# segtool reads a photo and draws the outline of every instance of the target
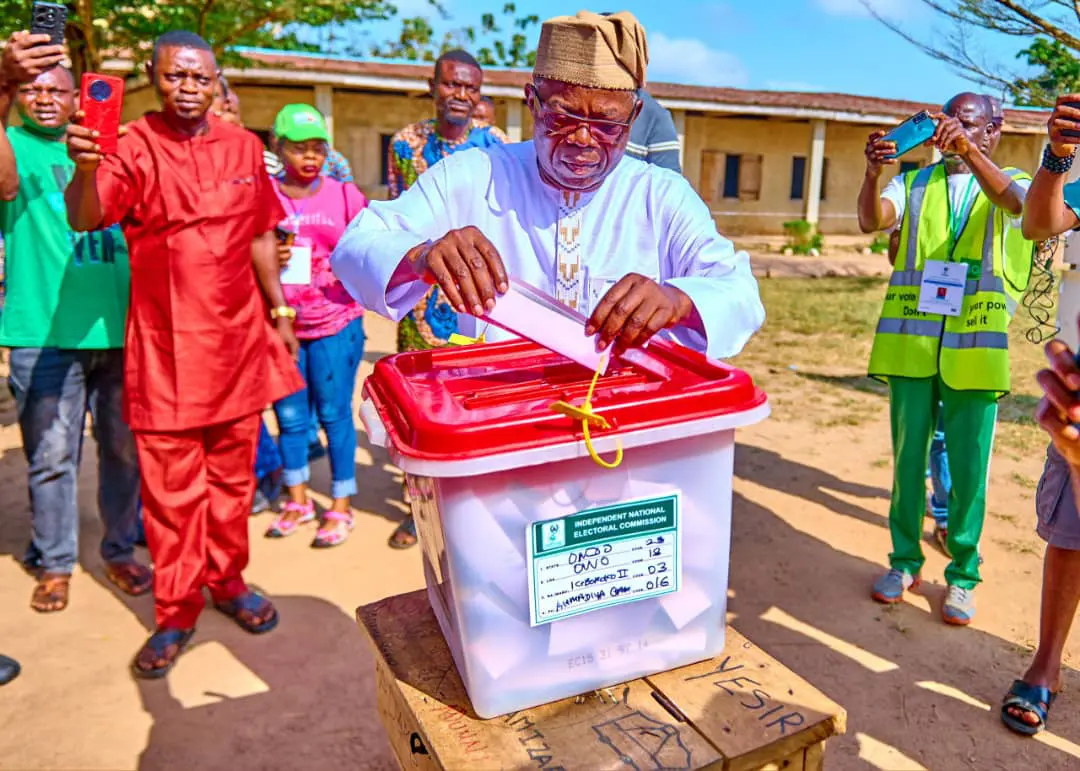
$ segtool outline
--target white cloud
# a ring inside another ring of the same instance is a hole
[[[867,4],[877,13],[890,20],[900,20],[910,17],[918,4],[912,0],[869,0],[865,3],[861,0],[815,0],[817,6],[827,14],[839,16],[871,17]]]
[[[698,85],[745,87],[749,81],[749,75],[740,60],[734,54],[710,47],[701,40],[692,38],[671,38],[662,33],[652,33],[648,40],[650,57],[649,78],[653,80]]]

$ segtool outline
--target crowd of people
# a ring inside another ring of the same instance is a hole
[[[494,124],[493,104],[481,96],[483,69],[466,51],[451,51],[436,62],[430,84],[436,118],[404,127],[393,139],[388,160],[390,204],[372,206],[354,184],[348,162],[331,145],[326,119],[311,105],[288,105],[277,115],[268,147],[243,128],[240,99],[220,73],[210,45],[192,33],[174,30],[155,41],[146,73],[162,107],[126,125],[117,153],[104,155],[77,110],[76,87],[62,47],[24,31],[13,35],[2,55],[3,115],[19,114],[0,142],[0,210],[8,259],[6,307],[0,318],[0,343],[11,348],[11,380],[29,471],[32,530],[25,563],[36,579],[30,604],[44,614],[68,607],[78,534],[76,482],[87,411],[99,452],[99,509],[106,528],[101,551],[109,579],[127,594],[154,593],[156,628],[131,663],[134,675],[163,677],[192,638],[206,589],[215,608],[255,635],[268,632],[279,622],[274,604],[244,583],[249,513],[280,505],[265,535],[284,538],[317,521],[312,547],[333,547],[346,540],[354,522],[349,500],[357,491],[352,392],[364,348],[365,307],[399,320],[401,351],[445,346],[456,331],[465,331],[481,297],[490,304],[509,274],[499,255],[514,251],[486,226],[491,242],[469,220],[433,223],[430,214],[409,211],[426,193],[408,194],[443,159],[468,149],[516,148]],[[631,136],[631,125],[644,103],[645,34],[629,14],[553,20],[541,44],[550,72],[539,69],[529,102],[547,145],[531,159],[507,152],[508,171],[531,178],[520,193],[550,187],[552,209],[578,219],[594,189],[611,179],[594,210],[657,198],[656,253],[599,273],[611,293],[593,314],[595,326],[627,346],[671,326],[687,343],[733,354],[761,323],[763,314],[746,258],[717,233],[707,211],[682,177],[656,168],[626,174],[616,167],[628,144],[657,163],[677,140],[672,123]],[[630,44],[568,73],[556,52],[583,31],[600,41],[614,29]],[[329,455],[332,505],[319,513],[307,493],[312,458]],[[407,226],[379,248],[410,242],[398,255],[368,255],[359,239],[386,226],[388,217]],[[717,319],[695,310],[702,298],[725,295],[739,299]],[[586,308],[583,265],[562,296],[575,307]],[[416,544],[415,528],[408,519],[390,539],[398,549]],[[401,268],[391,276],[359,276],[375,258]],[[134,560],[134,545],[145,538],[154,570]],[[661,248],[662,228],[679,228],[686,240]],[[259,417],[268,405],[277,414],[277,440]],[[607,244],[616,234],[599,227],[581,237]],[[394,311],[389,309],[383,278],[397,280]],[[559,242],[559,260],[578,259],[576,245]],[[488,272],[486,281],[472,264],[482,251]],[[535,271],[510,265],[513,276]]]
[[[214,607],[252,635],[272,631],[280,619],[272,602],[245,584],[250,513],[274,509],[266,537],[285,538],[313,525],[312,547],[337,547],[354,527],[350,498],[357,492],[353,390],[365,343],[364,314],[371,311],[397,322],[399,352],[444,347],[456,334],[482,342],[508,336],[479,320],[515,278],[532,284],[588,318],[586,333],[621,351],[662,334],[717,359],[735,356],[763,323],[764,312],[747,256],[719,233],[707,206],[680,173],[678,135],[670,114],[644,91],[648,56],[644,30],[632,15],[581,13],[544,22],[526,102],[535,126],[532,141],[513,143],[495,125],[494,103],[482,96],[483,70],[468,52],[449,51],[435,63],[430,85],[435,117],[402,128],[389,143],[387,201],[370,202],[353,183],[349,162],[333,147],[325,116],[309,104],[289,104],[277,115],[268,147],[243,127],[239,97],[221,75],[211,45],[192,32],[170,31],[155,41],[146,73],[162,106],[127,125],[116,153],[104,154],[77,109],[75,81],[49,37],[19,31],[7,42],[0,65],[0,226],[7,252],[7,298],[0,320],[0,345],[11,348],[11,381],[27,463],[32,516],[25,566],[36,576],[30,605],[45,614],[67,607],[78,541],[76,486],[87,412],[98,451],[98,507],[105,529],[100,549],[108,579],[127,595],[154,594],[155,628],[131,663],[138,678],[163,678],[192,639],[207,590]],[[932,140],[943,160],[880,183],[897,150],[882,130],[869,136],[857,217],[864,231],[890,231],[892,271],[868,371],[888,383],[894,459],[889,568],[870,589],[874,600],[894,604],[921,582],[923,516],[933,514],[937,539],[950,558],[943,621],[962,626],[972,622],[998,398],[1010,388],[1007,328],[1031,274],[1035,242],[1080,227],[1080,186],[1064,184],[1076,149],[1065,134],[1080,115],[1064,98],[1053,112],[1043,164],[1034,177],[992,161],[1004,125],[1001,103],[983,95],[964,92],[942,106]],[[1053,438],[1038,496],[1039,533],[1047,540],[1040,645],[1030,669],[1009,688],[1000,716],[1012,730],[1030,734],[1042,729],[1059,688],[1062,651],[1080,598],[1080,517],[1069,479],[1080,497],[1080,372],[1064,343],[1052,342],[1038,418]],[[329,456],[332,505],[320,513],[309,495],[311,461]],[[413,547],[418,537],[410,517],[390,537],[393,548]],[[18,664],[0,656],[0,684],[18,675]],[[153,569],[135,560],[134,545],[144,536]],[[276,415],[276,441],[260,416],[270,406]]]

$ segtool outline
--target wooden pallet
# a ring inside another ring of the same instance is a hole
[[[430,771],[492,771],[538,769],[548,771],[666,771],[708,769],[716,771],[817,771],[823,768],[825,740],[845,730],[846,714],[842,708],[728,626],[725,654],[714,659],[627,683],[584,697],[573,698],[488,720],[476,716],[423,590],[386,599],[357,609],[358,621],[373,645],[377,670],[378,709],[401,768]]]

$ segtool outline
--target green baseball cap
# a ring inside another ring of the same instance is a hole
[[[305,104],[291,104],[284,107],[276,117],[273,129],[275,136],[294,142],[301,142],[313,139],[318,139],[326,142],[330,141],[329,133],[324,116],[313,106]]]

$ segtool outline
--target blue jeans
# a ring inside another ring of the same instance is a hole
[[[91,412],[94,436],[98,445],[98,504],[105,530],[99,553],[106,562],[132,561],[136,535],[139,476],[134,440],[122,417],[123,350],[80,351],[49,348],[18,348],[11,350],[9,386],[15,398],[25,454],[29,467],[28,478],[32,512],[32,540],[25,557],[26,564],[53,573],[71,574],[78,558],[78,524],[77,481],[87,409]]]
[[[298,366],[307,388],[274,403],[280,431],[280,447],[284,463],[284,485],[293,486],[310,482],[310,470],[308,458],[311,405],[327,437],[332,477],[332,498],[348,498],[357,492],[355,473],[355,455],[357,436],[352,414],[352,400],[356,376],[363,353],[365,338],[361,319],[356,319],[335,335],[315,340],[301,340]]]
[[[948,511],[948,499],[951,488],[951,480],[947,455],[946,451],[943,418],[943,413],[940,417],[931,443],[928,475],[931,479],[932,491],[930,503],[931,512],[937,524],[946,527]]]
[[[264,421],[260,421],[260,430],[254,471],[256,479],[260,481],[267,476],[282,467],[283,461],[278,447],[266,426]]]

